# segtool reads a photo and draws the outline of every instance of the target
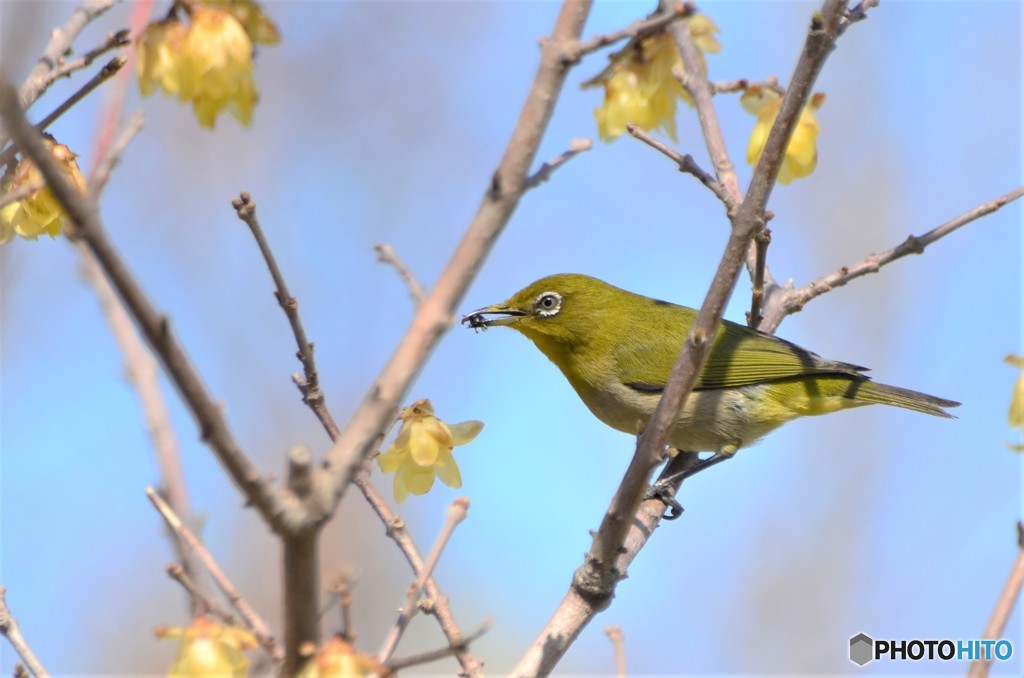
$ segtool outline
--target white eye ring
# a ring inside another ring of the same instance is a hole
[[[562,296],[555,292],[548,291],[540,294],[536,299],[535,304],[535,308],[538,315],[542,317],[550,317],[556,315],[561,310]]]

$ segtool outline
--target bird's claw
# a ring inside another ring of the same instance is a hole
[[[680,517],[685,510],[679,502],[674,498],[674,490],[669,482],[665,480],[659,480],[649,487],[644,496],[644,500],[653,499],[659,500],[665,505],[667,509],[662,518],[666,520],[674,520]]]

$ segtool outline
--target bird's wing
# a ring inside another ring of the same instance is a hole
[[[858,378],[865,378],[860,373],[866,369],[852,364],[825,360],[813,353],[791,343],[741,325],[724,321],[717,334],[704,368],[694,389],[730,388],[813,374],[845,374]],[[672,365],[682,348],[683,337],[680,333],[644,332],[642,336],[634,336],[632,341],[621,344],[615,349],[620,382],[640,391],[657,392],[663,388]]]

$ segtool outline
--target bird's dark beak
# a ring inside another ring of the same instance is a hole
[[[461,322],[473,329],[486,329],[493,326],[501,326],[514,324],[521,317],[527,314],[523,311],[511,308],[503,304],[496,304],[472,312],[464,316]],[[497,316],[489,319],[485,316]]]

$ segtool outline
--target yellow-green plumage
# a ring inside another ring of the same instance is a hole
[[[503,324],[521,332],[559,367],[582,400],[599,419],[618,430],[638,434],[651,416],[697,314],[696,310],[628,292],[591,277],[574,274],[558,274],[538,280],[505,301],[467,315],[462,321],[477,329]],[[669,438],[669,444],[688,451],[714,451],[729,455],[795,417],[817,415],[869,404],[892,405],[942,417],[951,417],[944,409],[960,403],[874,382],[862,373],[866,368],[824,359],[789,342],[725,320],[717,331],[703,371]]]

